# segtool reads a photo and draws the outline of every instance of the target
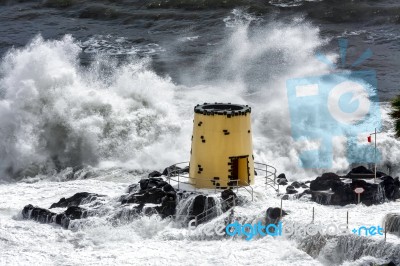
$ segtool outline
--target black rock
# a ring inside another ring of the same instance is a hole
[[[309,189],[307,189],[303,191],[303,193],[308,194],[312,194],[311,190]]]
[[[286,186],[286,193],[289,194],[295,194],[299,192],[292,186],[288,186],[287,188]]]
[[[289,195],[288,194],[284,194],[286,195],[283,195],[281,199],[284,200],[288,200],[289,199]]]
[[[30,205],[28,205],[23,208],[22,213],[23,219],[31,219],[38,222],[43,223],[55,223],[65,228],[68,228],[71,220],[79,219],[87,217],[87,212],[85,209],[75,206],[69,207],[65,212],[58,214],[52,212],[48,210]]]
[[[143,211],[144,211],[146,215],[150,215],[156,212],[161,215],[162,218],[164,218],[175,214],[176,210],[177,198],[177,194],[175,190],[171,185],[166,182],[161,178],[152,177],[147,179],[143,179],[139,181],[140,190],[135,190],[131,193],[127,195],[122,196],[120,200],[122,204],[126,204],[135,203],[140,205],[136,207],[135,215]],[[153,204],[160,204],[160,206],[152,207],[147,207],[145,206],[150,203]]]
[[[78,205],[89,203],[95,200],[99,197],[104,197],[101,195],[85,192],[79,192],[81,193],[77,193],[72,196],[68,198],[61,198],[58,203],[54,203],[50,206],[50,210],[52,208],[63,208],[73,206],[80,206]]]
[[[161,206],[157,206],[156,209],[156,211],[160,214],[162,218],[164,218],[175,215],[176,211],[176,194],[172,193],[168,194],[163,198]]]
[[[160,204],[162,201],[162,199],[166,194],[167,193],[160,188],[152,188],[147,190],[138,192],[138,193],[131,194],[122,199],[122,203],[124,204],[128,203],[147,204],[145,203]]]
[[[400,187],[400,182],[399,177],[395,177],[397,178],[394,178],[394,184],[399,187]]]
[[[395,179],[390,176],[383,176],[385,177],[381,177],[382,182],[380,183],[385,192],[385,195],[387,199],[391,200],[395,200],[400,198],[400,188],[398,180]]]
[[[287,180],[287,179],[284,173],[282,173],[278,175],[277,178],[278,179],[283,179]]]
[[[374,176],[374,172],[370,170],[363,166],[359,166],[354,168],[347,174],[348,179],[349,178],[373,178]]]
[[[70,207],[64,212],[56,215],[54,221],[55,223],[60,225],[65,228],[68,228],[71,220],[86,218],[87,216],[87,212],[85,209],[75,206],[71,206],[73,207]]]
[[[222,207],[223,211],[226,211],[231,208],[238,204],[238,200],[237,195],[230,189],[228,189],[221,192],[221,198],[224,203]]]
[[[154,171],[148,174],[148,176],[149,178],[154,177],[159,177],[163,175],[161,173],[157,171]]]
[[[203,195],[197,195],[194,200],[192,209],[191,210],[190,215],[198,215],[203,212],[205,211],[206,201],[207,201],[207,197]]]
[[[133,185],[129,185],[128,189],[128,193],[134,193],[139,191],[140,189],[140,184],[131,184]]]
[[[222,200],[226,200],[230,198],[236,198],[237,196],[231,189],[227,189],[221,192],[221,196]]]
[[[303,188],[307,189],[310,187],[308,186],[304,183],[300,183],[300,187]]]
[[[190,167],[188,166],[185,167],[180,170],[180,173],[189,173]]]
[[[167,176],[171,174],[171,175],[175,175],[179,173],[180,173],[181,168],[174,165],[170,166],[164,169],[164,172],[163,170],[162,175]]]
[[[298,199],[302,198],[304,196],[309,194],[307,193],[303,191],[304,192],[295,195],[295,198]]]
[[[42,208],[36,207],[32,206],[34,205],[29,204],[24,207],[22,211],[22,217],[25,219],[29,219],[42,223],[52,223],[56,214],[48,210]]]
[[[288,183],[286,179],[278,178],[280,179],[277,179],[276,183],[279,185],[287,185]]]
[[[293,186],[295,188],[300,188],[301,186],[299,182],[295,181],[293,182],[292,182],[291,186]]]
[[[175,192],[175,190],[170,184],[166,184],[163,188],[164,191],[167,192]]]
[[[358,200],[357,194],[353,191],[357,188],[363,188],[364,192],[361,194],[360,201],[366,205],[378,204],[384,202],[384,196],[380,187],[383,184],[373,184],[361,179],[351,179],[352,183],[345,183],[340,180],[340,178],[330,174],[323,179],[324,175],[311,182],[311,187],[312,200],[321,204],[332,205],[338,205],[343,206],[349,204],[356,204]],[[384,177],[387,179],[381,183],[387,182],[386,186],[389,192],[393,180],[389,177]]]
[[[329,190],[332,186],[332,184],[336,183],[341,182],[340,177],[337,175],[333,173],[324,173],[321,177],[317,177],[315,180],[311,181],[310,185],[310,189],[314,191]]]
[[[274,207],[276,208],[269,207],[266,212],[267,217],[272,220],[276,220],[276,219],[280,218],[281,213],[281,209],[278,207]],[[282,212],[282,217],[286,215],[287,215],[287,211],[286,213],[283,209]]]
[[[161,178],[159,178],[151,177],[153,178],[143,179],[139,181],[140,187],[140,191],[145,191],[152,188],[161,188],[168,184],[168,183]]]
[[[376,177],[380,178],[381,177],[387,176],[387,174],[383,172],[379,171],[376,172]]]

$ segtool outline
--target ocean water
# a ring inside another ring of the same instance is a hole
[[[67,230],[20,219],[20,210],[29,203],[47,208],[61,197],[84,191],[107,195],[107,201],[115,202],[129,184],[135,183],[149,171],[158,170],[177,162],[188,161],[194,104],[206,102],[233,102],[252,106],[254,153],[256,161],[267,162],[286,174],[290,181],[313,179],[323,170],[303,170],[298,163],[298,152],[314,144],[294,142],[291,136],[286,90],[286,80],[293,77],[316,76],[331,73],[331,69],[315,57],[315,52],[322,52],[334,61],[340,60],[337,39],[343,37],[349,39],[348,60],[350,65],[367,48],[373,49],[373,57],[359,67],[376,70],[383,125],[378,144],[382,154],[381,171],[389,164],[395,177],[398,173],[397,163],[400,157],[399,143],[393,133],[388,101],[398,93],[399,41],[399,4],[395,1],[245,1],[72,1],[0,1],[0,192],[0,265],[28,265],[127,264],[228,265],[234,261],[241,265],[365,265],[382,262],[388,254],[378,248],[359,257],[356,248],[343,254],[336,254],[328,247],[313,258],[300,248],[302,240],[266,238],[249,241],[238,239],[205,239],[187,236],[187,229],[176,226],[173,222],[152,217],[144,217],[127,224],[115,226],[104,216],[76,230]],[[286,219],[306,224],[310,217],[304,217],[314,206],[321,215],[321,221],[340,220],[347,208],[354,215],[353,225],[380,223],[386,213],[398,209],[398,202],[369,207],[353,206],[342,208],[320,206],[305,200],[287,202],[291,213]],[[279,205],[279,198],[259,183],[255,188],[255,201],[242,211],[243,216],[255,219],[263,215],[260,210]],[[333,167],[329,171],[346,172],[350,166],[346,158],[345,139],[337,137],[334,141]],[[390,236],[390,240],[397,246],[397,238]]]

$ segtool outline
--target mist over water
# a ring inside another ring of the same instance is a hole
[[[23,48],[9,50],[1,61],[0,86],[0,175],[3,180],[50,173],[69,167],[78,167],[87,165],[103,167],[122,166],[131,169],[153,170],[160,169],[177,162],[188,161],[192,128],[193,108],[197,103],[210,102],[232,102],[252,106],[255,161],[266,162],[277,167],[279,172],[285,172],[295,179],[312,176],[321,171],[300,169],[298,158],[299,151],[313,144],[307,142],[295,143],[291,136],[286,90],[286,80],[295,77],[314,76],[329,73],[328,66],[318,61],[314,55],[329,41],[322,38],[318,28],[300,18],[285,23],[273,22],[258,26],[256,17],[235,9],[224,21],[229,33],[221,45],[190,68],[179,70],[179,81],[174,81],[166,75],[158,75],[151,67],[151,58],[131,56],[122,63],[99,51],[88,66],[83,66],[79,60],[83,45],[68,34],[59,40],[44,40],[39,35]],[[333,170],[346,170],[350,164],[346,161],[344,139],[338,139],[335,143]],[[393,161],[399,160],[400,154],[392,148],[395,139],[385,135],[382,152],[384,160]],[[338,55],[334,52],[327,56],[335,61]]]

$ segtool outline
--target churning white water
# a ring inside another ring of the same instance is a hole
[[[241,239],[206,239],[188,235],[188,231],[169,220],[160,220],[155,216],[138,218],[123,224],[115,225],[112,220],[114,210],[104,210],[104,216],[90,219],[72,231],[21,219],[19,214],[24,205],[31,203],[46,208],[61,197],[84,191],[106,195],[111,208],[129,184],[136,183],[141,177],[137,174],[149,170],[159,170],[176,162],[187,161],[189,156],[194,104],[206,102],[233,102],[252,106],[255,161],[266,162],[277,167],[279,172],[285,172],[290,180],[315,177],[316,172],[300,169],[298,162],[298,153],[313,143],[295,143],[291,136],[285,81],[289,78],[326,74],[330,71],[326,65],[318,61],[314,55],[327,42],[320,37],[318,28],[299,19],[288,24],[274,23],[251,30],[248,25],[255,21],[249,16],[237,11],[224,22],[233,31],[222,46],[198,65],[196,76],[182,74],[185,85],[178,84],[168,77],[157,75],[150,67],[150,59],[132,57],[122,64],[103,54],[98,54],[89,66],[81,66],[79,58],[81,44],[68,35],[59,40],[45,40],[39,36],[23,48],[11,49],[1,61],[0,76],[0,181],[5,183],[0,186],[0,265],[64,265],[91,264],[106,265],[117,264],[230,265],[235,261],[250,265],[317,265],[343,262],[330,259],[330,255],[337,251],[327,247],[314,258],[298,248],[298,240],[268,237],[247,242]],[[342,220],[344,213],[341,208],[322,206],[301,201],[289,201],[284,208],[290,211],[289,219],[306,224],[310,218],[310,206],[314,206],[321,215],[320,220]],[[262,217],[267,207],[280,205],[273,192],[267,192],[261,182],[255,189],[255,201],[246,208],[239,208],[237,215],[245,219],[253,220]],[[381,206],[347,206],[354,214],[353,225],[380,223],[385,213],[399,207],[399,203],[386,203]],[[381,135],[379,145],[384,161],[395,162],[400,159],[400,151],[397,140],[389,132]],[[350,164],[346,161],[344,139],[335,140],[333,171],[346,170]],[[350,265],[362,265],[367,262],[379,262],[379,258],[367,257],[378,255],[372,252],[361,258],[349,255],[343,257],[357,262],[344,262]],[[386,111],[382,108],[383,128],[388,130],[390,123]],[[209,71],[212,65],[217,71],[211,79]],[[337,58],[336,53],[328,55],[333,61]],[[17,183],[7,183],[15,179],[25,179]]]

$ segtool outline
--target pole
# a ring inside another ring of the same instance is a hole
[[[347,225],[347,230],[349,227],[348,228],[349,224],[349,213],[347,210],[347,217],[346,221]]]
[[[385,240],[386,242],[387,232],[387,220],[385,220]]]
[[[376,183],[376,178],[377,162],[376,154],[377,150],[376,152],[377,146],[376,141],[377,131],[375,127],[375,134],[374,138],[375,142],[374,157],[375,166],[374,169],[374,183]]]
[[[281,197],[281,201],[280,212],[280,221],[282,218],[282,209],[283,201]]]
[[[360,204],[360,193],[357,193],[358,197],[358,204]]]
[[[313,206],[312,213],[312,223],[314,223],[315,212],[315,208]]]

